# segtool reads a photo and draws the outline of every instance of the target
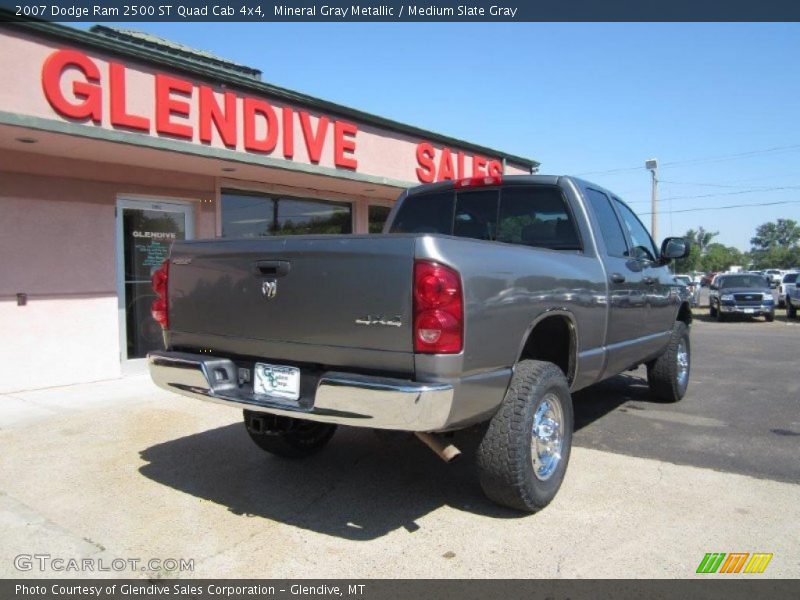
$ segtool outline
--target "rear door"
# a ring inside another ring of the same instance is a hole
[[[644,281],[644,269],[641,261],[629,256],[630,250],[626,234],[609,197],[601,190],[587,187],[584,191],[595,218],[602,245],[601,251],[606,267],[609,289],[609,316],[606,336],[607,358],[605,373],[617,373],[631,366],[641,354],[641,338],[644,334],[643,324],[647,318],[647,305],[646,296],[648,288]]]

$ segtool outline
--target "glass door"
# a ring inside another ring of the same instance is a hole
[[[131,199],[117,200],[117,281],[119,306],[121,360],[143,359],[149,351],[163,348],[161,327],[151,318],[150,307],[155,295],[151,288],[150,277],[168,256],[172,241],[193,238],[193,207],[189,204]]]

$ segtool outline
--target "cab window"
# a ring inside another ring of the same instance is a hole
[[[631,247],[626,255],[637,259],[644,260],[655,261],[658,255],[651,237],[641,222],[632,210],[618,198],[614,198],[618,210],[631,239]]]

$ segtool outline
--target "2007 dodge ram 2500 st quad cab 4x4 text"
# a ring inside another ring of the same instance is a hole
[[[562,484],[570,453],[573,423],[571,393],[644,363],[653,396],[677,402],[686,392],[690,370],[690,303],[683,287],[676,284],[666,264],[689,253],[686,240],[667,237],[659,251],[635,213],[612,193],[575,177],[535,176],[481,177],[424,185],[401,194],[381,234],[198,240],[173,243],[169,259],[154,275],[153,317],[164,327],[165,350],[148,354],[152,380],[167,391],[242,408],[247,432],[261,449],[285,457],[307,457],[328,444],[338,424],[413,432],[445,458],[459,451],[436,435],[489,421],[476,455],[480,483],[489,499],[531,513],[547,505]]]

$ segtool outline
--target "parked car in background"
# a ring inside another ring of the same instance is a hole
[[[717,272],[709,272],[701,277],[700,282],[701,287],[708,287],[717,275]]]
[[[792,319],[796,319],[798,314],[798,310],[800,310],[800,287],[795,286],[787,291],[786,304],[787,318]]]
[[[768,280],[772,287],[777,287],[780,283],[784,273],[778,269],[767,269],[763,271],[764,275]]]
[[[721,322],[726,320],[728,316],[738,315],[747,316],[763,316],[768,323],[774,320],[775,303],[768,280],[764,276],[747,274],[722,274],[717,276],[711,284],[709,297],[710,315]]]
[[[691,306],[697,306],[699,298],[700,285],[695,281],[691,275],[679,274],[674,277],[675,281],[680,284],[686,286],[690,299]]]
[[[797,278],[800,273],[796,272],[789,272],[784,275],[781,282],[778,287],[778,306],[782,308],[786,306],[786,299],[788,290],[796,287]]]

